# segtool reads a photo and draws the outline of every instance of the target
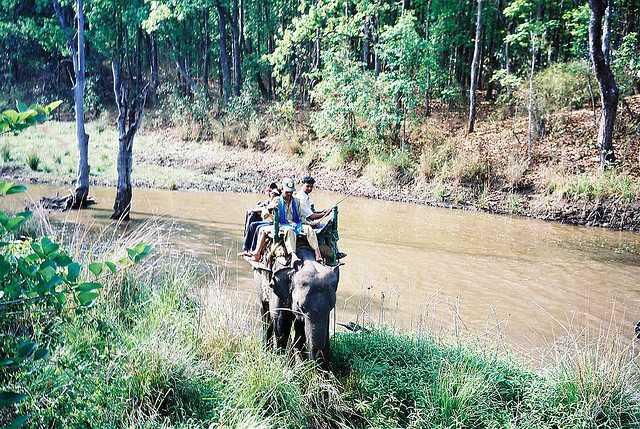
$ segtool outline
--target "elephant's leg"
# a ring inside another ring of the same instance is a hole
[[[301,358],[304,357],[304,348],[306,343],[306,339],[304,321],[296,317],[294,321],[294,332],[293,349]]]
[[[279,310],[275,319],[275,330],[276,346],[279,351],[283,351],[286,349],[290,335],[293,318],[290,312],[285,310]]]
[[[268,351],[273,348],[273,343],[272,338],[274,330],[273,320],[271,316],[268,302],[262,301],[261,304],[261,319],[263,324],[264,340],[265,347]]]

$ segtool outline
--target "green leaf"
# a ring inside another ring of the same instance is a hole
[[[2,180],[1,182],[0,180],[0,195],[6,195],[7,191],[13,186],[15,185],[13,184],[15,183]]]
[[[102,263],[99,262],[89,263],[88,269],[93,273],[95,277],[97,277],[102,273],[104,266]]]
[[[152,249],[150,245],[144,243],[140,243],[132,248],[126,249],[130,260],[136,263],[143,259],[145,257],[149,255]]]
[[[50,113],[62,104],[63,102],[62,100],[58,100],[50,103],[45,106],[47,113]]]
[[[47,237],[44,237],[41,241],[43,251],[45,255],[49,255],[57,251],[58,250],[60,246],[52,241]]]
[[[16,213],[16,216],[18,216],[22,217],[26,219],[28,219],[32,218],[33,214],[33,212],[29,211],[24,211],[22,212]]]
[[[72,263],[73,262],[71,258],[67,255],[61,254],[59,254],[55,259],[56,264],[61,267],[65,267]]]
[[[94,291],[88,291],[84,292],[80,292],[77,296],[78,299],[81,305],[87,307],[91,305],[98,296],[98,293]]]
[[[45,281],[46,282],[50,282],[52,279],[56,274],[56,270],[54,269],[50,266],[44,266],[46,267],[39,269],[39,273]]]
[[[9,195],[14,194],[26,192],[27,188],[25,185],[12,185],[5,193],[5,195]]]
[[[14,231],[18,229],[27,219],[23,217],[18,216],[14,216],[8,220],[4,226],[9,231]]]
[[[105,261],[104,263],[109,269],[112,273],[116,273],[117,269],[116,264],[110,261]]]
[[[65,293],[59,292],[61,293],[57,293],[54,295],[59,304],[62,306],[66,303],[67,298]]]
[[[76,262],[73,262],[67,266],[67,279],[69,282],[73,282],[77,281],[78,278],[81,270],[81,265]]]
[[[75,288],[79,292],[87,292],[102,288],[102,284],[95,282],[84,282],[86,283],[82,283]]]
[[[2,112],[2,113],[9,122],[11,127],[11,125],[15,125],[18,119],[18,112],[14,110],[6,110]]]
[[[0,407],[4,407],[12,405],[17,403],[25,399],[26,395],[10,391],[0,391]]]
[[[12,265],[5,259],[4,255],[0,255],[0,278],[3,278],[11,272],[12,272]]]
[[[21,427],[29,420],[30,416],[28,415],[24,415],[16,417],[13,421],[12,421],[10,425],[5,428],[7,429],[18,429]]]

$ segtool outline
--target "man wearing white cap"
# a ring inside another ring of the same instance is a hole
[[[281,230],[285,232],[284,241],[285,247],[288,253],[294,254],[296,250],[296,239],[298,234],[305,234],[310,247],[314,250],[316,260],[322,263],[322,257],[319,248],[317,237],[307,218],[301,214],[300,201],[293,196],[295,189],[295,184],[292,178],[285,178],[282,183],[282,196],[276,198],[272,201],[271,208],[278,207],[278,212]],[[253,261],[261,261],[266,245],[267,231],[274,231],[273,227],[269,227],[261,230],[258,245],[253,257]]]

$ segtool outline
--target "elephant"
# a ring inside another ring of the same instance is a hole
[[[296,252],[297,259],[289,264],[275,263],[270,276],[265,272],[257,273],[256,278],[259,282],[259,290],[262,319],[265,329],[265,341],[267,348],[273,348],[274,336],[276,349],[282,351],[287,348],[292,326],[294,330],[293,349],[303,358],[308,357],[326,367],[329,363],[329,316],[336,303],[336,293],[339,280],[339,266],[331,267],[316,262],[314,252],[308,247],[299,247]]]

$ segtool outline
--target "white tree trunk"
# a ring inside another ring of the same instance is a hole
[[[77,176],[73,208],[79,208],[85,204],[89,189],[89,173],[90,167],[88,161],[88,145],[89,137],[85,131],[84,110],[85,72],[86,68],[85,63],[84,21],[83,0],[77,0],[77,14],[78,32],[77,59],[76,82],[74,90],[76,130],[77,143],[79,156],[78,163],[78,176]]]
[[[470,86],[469,95],[470,93],[469,104],[468,132],[471,133],[474,131],[476,116],[476,93],[477,79],[481,46],[482,20],[482,4],[483,0],[478,0],[477,17],[476,23],[475,44],[473,58],[471,67]]]
[[[84,112],[85,70],[85,53],[84,30],[85,21],[84,16],[84,0],[76,0],[77,41],[77,46],[74,42],[74,37],[70,27],[66,21],[63,10],[57,0],[53,0],[53,6],[66,38],[67,46],[71,52],[75,80],[74,85],[74,104],[76,127],[76,136],[78,151],[78,164],[76,184],[70,207],[76,209],[86,206],[89,189],[89,173],[90,167],[88,161],[88,145],[89,137],[85,131]]]

